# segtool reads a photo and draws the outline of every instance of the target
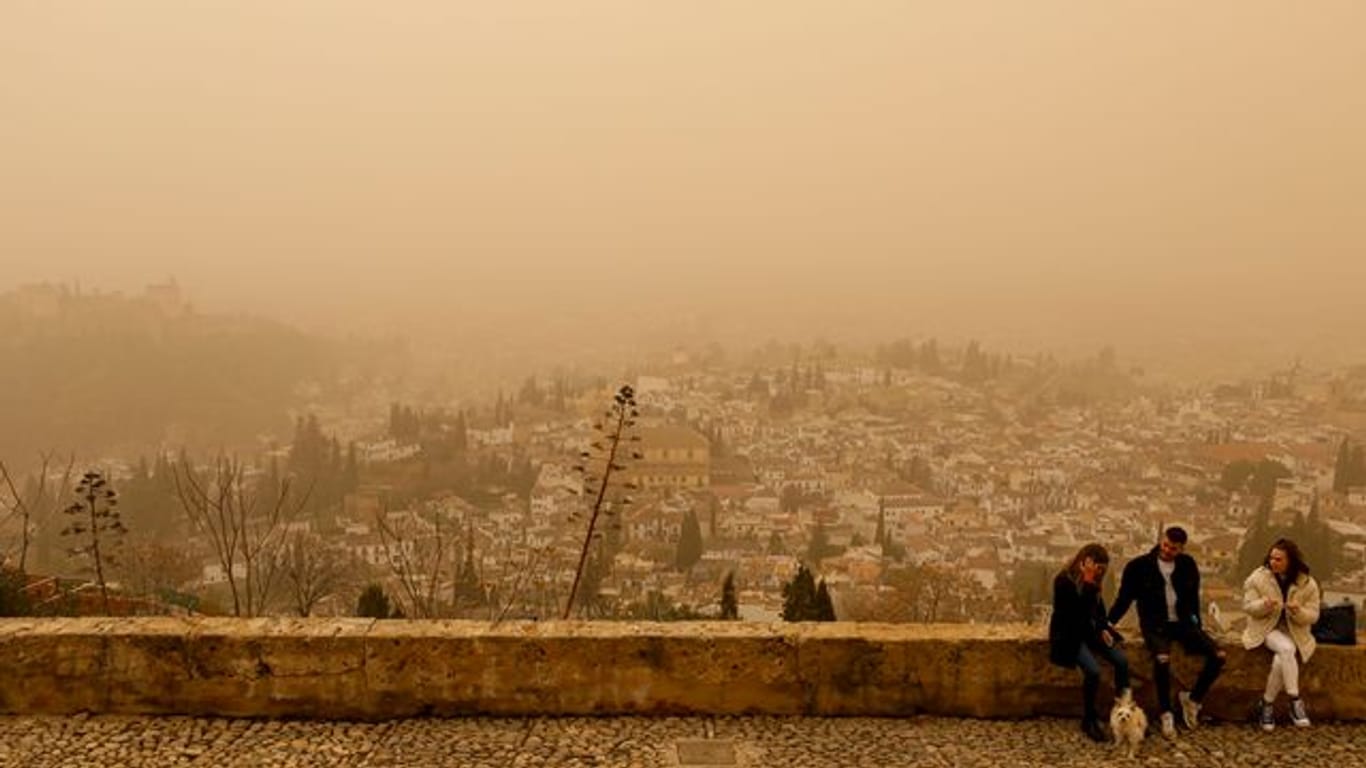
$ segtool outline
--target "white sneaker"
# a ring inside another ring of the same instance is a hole
[[[1296,698],[1291,700],[1290,711],[1293,724],[1298,727],[1308,727],[1312,724],[1309,719],[1304,705],[1301,699]]]
[[[1177,735],[1173,713],[1169,712],[1162,712],[1160,718],[1160,723],[1161,733],[1163,737],[1169,740],[1175,739]]]
[[[1199,723],[1199,713],[1201,708],[1201,704],[1193,700],[1188,692],[1182,691],[1178,695],[1184,723],[1188,729],[1192,730],[1196,729]]]

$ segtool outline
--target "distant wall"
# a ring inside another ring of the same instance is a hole
[[[749,714],[897,716],[917,713],[993,718],[1080,714],[1079,673],[1051,667],[1039,627],[950,625],[685,623],[505,623],[495,628],[480,622],[331,619],[82,618],[76,619],[0,619],[0,713],[142,713],[261,717],[280,716],[374,720],[419,715]],[[1366,721],[1366,647],[1322,647],[1303,671],[1302,688],[1315,718]],[[1229,663],[1205,709],[1214,718],[1241,720],[1250,713],[1265,680],[1270,656],[1229,646]],[[1151,703],[1150,662],[1140,647],[1129,649],[1140,699]],[[1175,670],[1178,690],[1195,680],[1194,661],[1178,658]]]

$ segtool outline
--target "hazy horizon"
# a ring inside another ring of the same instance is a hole
[[[1268,3],[955,4],[951,7],[790,3],[719,9],[612,2],[463,4],[412,2],[399,11],[361,3],[197,4],[145,1],[75,8],[21,1],[0,7],[0,169],[0,290],[35,281],[77,281],[96,289],[129,291],[174,275],[204,310],[257,312],[315,329],[402,333],[438,348],[497,342],[562,357],[566,340],[600,334],[604,322],[626,318],[635,328],[629,341],[717,338],[731,343],[816,338],[865,343],[907,335],[981,338],[1001,345],[1087,349],[1111,342],[1141,358],[1203,356],[1223,344],[1247,358],[1366,356],[1358,308],[1366,274],[1366,70],[1366,6],[1344,2],[1294,8]]]

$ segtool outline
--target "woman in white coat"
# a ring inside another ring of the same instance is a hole
[[[1263,566],[1256,569],[1244,582],[1244,609],[1249,618],[1242,638],[1244,647],[1248,649],[1265,646],[1273,655],[1262,704],[1261,723],[1263,729],[1269,731],[1275,728],[1274,703],[1282,689],[1290,696],[1291,720],[1298,727],[1308,727],[1310,722],[1299,694],[1299,664],[1308,662],[1317,645],[1310,631],[1320,613],[1320,591],[1297,545],[1288,539],[1279,539],[1271,546]]]

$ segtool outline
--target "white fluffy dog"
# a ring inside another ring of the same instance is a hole
[[[1134,703],[1131,691],[1126,690],[1116,701],[1110,714],[1110,726],[1117,748],[1127,745],[1127,755],[1132,759],[1145,736],[1148,723],[1146,715],[1142,709]]]

